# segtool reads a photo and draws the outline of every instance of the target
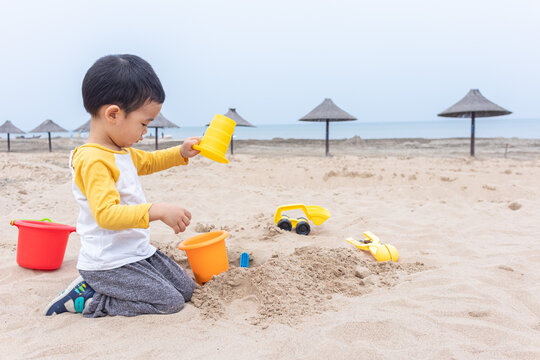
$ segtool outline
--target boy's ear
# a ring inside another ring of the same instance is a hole
[[[104,116],[108,123],[115,124],[118,119],[121,112],[121,109],[116,105],[107,105],[105,108],[104,112]]]

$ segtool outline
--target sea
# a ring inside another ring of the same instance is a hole
[[[329,126],[329,139],[342,139],[357,136],[363,139],[408,138],[468,138],[471,134],[471,119],[449,119],[447,120],[376,122],[357,121],[341,122],[331,122]],[[254,127],[236,127],[234,133],[234,139],[243,140],[253,139],[264,140],[270,140],[275,138],[310,139],[325,139],[326,123],[322,122],[299,122],[294,123],[266,125],[258,125]],[[500,119],[480,118],[475,120],[475,137],[482,138],[504,137],[509,138],[514,137],[536,139],[540,138],[540,119]],[[182,139],[192,136],[202,136],[207,127],[182,126],[178,128],[159,129],[158,136],[168,135],[176,139]],[[148,135],[155,135],[154,129],[149,129]]]
[[[377,122],[361,121],[331,122],[329,128],[329,139],[343,139],[357,136],[363,139],[414,138],[438,139],[443,138],[468,138],[471,134],[471,120],[466,118],[428,120],[426,121],[395,121]],[[234,139],[243,140],[270,140],[275,138],[292,139],[325,139],[326,126],[325,122],[302,122],[298,121],[293,123],[265,125],[258,125],[254,127],[236,127],[234,133]],[[476,138],[495,138],[493,137],[540,139],[540,119],[476,118],[475,134]],[[180,123],[180,128],[171,128],[159,129],[158,137],[166,136],[175,139],[182,139],[193,136],[202,136],[207,126],[184,126]],[[53,133],[52,137],[86,137],[86,133],[67,132],[69,133]],[[147,136],[155,136],[155,129],[149,129]],[[27,138],[33,134],[26,134]],[[80,126],[75,123],[73,127]],[[2,138],[7,137],[3,133]]]

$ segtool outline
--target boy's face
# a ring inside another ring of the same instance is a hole
[[[119,112],[115,123],[112,127],[109,135],[116,145],[120,147],[130,147],[137,142],[140,141],[147,132],[147,127],[152,120],[158,115],[162,108],[162,104],[153,101],[151,102],[147,102],[139,108],[131,112],[126,116],[124,110]]]

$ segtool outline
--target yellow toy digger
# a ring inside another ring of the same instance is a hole
[[[297,234],[308,235],[311,229],[307,219],[312,221],[316,225],[320,225],[326,221],[330,216],[330,212],[321,206],[298,204],[281,205],[277,208],[274,217],[274,223],[280,228],[291,232],[294,227]],[[290,218],[286,215],[281,213],[284,211],[293,210],[295,209],[299,209],[303,211],[307,218],[299,217],[301,218]]]
[[[399,257],[397,249],[393,245],[387,244],[381,244],[379,238],[371,232],[367,231],[362,234],[366,237],[364,239],[359,241],[352,238],[347,238],[346,241],[360,249],[364,251],[369,251],[374,257],[378,262],[387,261],[391,260],[397,262]]]

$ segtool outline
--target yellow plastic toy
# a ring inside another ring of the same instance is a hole
[[[330,212],[326,209],[322,207],[314,205],[293,204],[279,206],[277,209],[274,216],[274,223],[280,228],[284,230],[291,231],[294,227],[297,234],[306,235],[310,234],[310,226],[308,222],[308,219],[312,221],[315,225],[320,225],[326,221],[330,216]],[[290,218],[286,215],[281,213],[284,211],[293,210],[295,209],[299,209],[303,211],[307,218]]]
[[[372,233],[367,231],[362,234],[366,237],[362,240],[358,241],[352,238],[347,238],[346,241],[360,249],[364,251],[369,251],[375,258],[378,262],[388,261],[393,260],[391,261],[397,262],[399,257],[397,249],[393,246],[389,244],[381,244],[379,238]]]
[[[216,114],[206,131],[199,145],[193,145],[193,149],[200,151],[200,154],[214,161],[221,163],[228,163],[229,161],[225,156],[227,150],[236,125],[236,122],[229,118],[219,114]]]

